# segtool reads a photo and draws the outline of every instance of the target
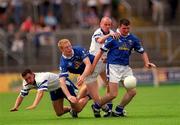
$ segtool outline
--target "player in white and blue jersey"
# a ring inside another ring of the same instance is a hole
[[[119,87],[118,83],[122,82],[123,84],[123,79],[124,81],[125,77],[133,75],[132,69],[129,66],[129,58],[131,54],[131,51],[134,50],[142,55],[142,58],[146,67],[148,68],[155,67],[155,65],[154,64],[149,62],[149,59],[146,52],[144,50],[139,39],[134,35],[130,33],[129,34],[130,28],[130,24],[129,20],[125,19],[121,19],[120,22],[118,29],[118,30],[120,34],[120,38],[118,39],[114,39],[111,37],[107,38],[107,42],[103,45],[101,49],[97,54],[95,58],[93,63],[93,67],[95,67],[95,66],[102,55],[103,53],[108,51],[107,56],[107,76],[109,81],[110,91],[110,95],[112,95],[112,99],[113,98],[117,97],[118,93],[118,89]],[[115,112],[112,114],[115,116],[124,116],[124,108],[133,98],[136,94],[136,88],[132,88],[134,89],[126,89],[127,91],[123,97],[119,105],[117,107],[116,105]],[[109,114],[111,115],[112,113],[110,112]]]
[[[97,77],[99,73],[98,67],[96,67],[96,68],[92,74],[91,73],[92,64],[94,57],[94,56],[89,53],[86,49],[79,47],[72,47],[71,42],[67,39],[62,39],[58,42],[58,46],[62,54],[60,61],[59,70],[60,68],[60,80],[61,84],[65,84],[65,79],[69,76],[69,72],[75,74],[80,74],[77,81],[77,85],[82,85],[83,81],[84,82],[87,88],[88,93],[95,103],[95,105],[98,109],[98,111],[95,117],[100,117],[100,115],[99,111],[102,105],[103,105],[109,101],[109,96],[102,97],[102,98],[100,97],[98,92]],[[66,95],[69,100],[73,102],[76,102],[77,98],[70,96],[69,92],[68,92],[66,87],[61,87],[63,91]],[[108,111],[108,106],[107,109]]]
[[[111,30],[112,24],[112,20],[108,17],[103,17],[100,22],[100,28],[97,29],[93,34],[91,39],[91,43],[89,51],[90,53],[91,54],[95,56],[96,54],[105,42],[108,37],[113,36],[115,35],[113,34],[115,34],[113,30]],[[98,69],[100,72],[100,74],[99,74],[102,79],[104,83],[108,85],[107,83],[105,70],[106,68],[106,53],[104,53],[102,58],[99,61],[97,65],[99,65],[99,69]]]
[[[45,91],[49,91],[53,106],[57,116],[60,116],[71,110],[71,109],[76,110],[79,112],[87,102],[89,100],[87,99],[82,99],[81,102],[83,102],[83,105],[76,103],[78,104],[74,104],[70,102],[71,106],[72,107],[67,106],[63,106],[63,102],[64,98],[67,98],[60,87],[59,82],[59,78],[58,74],[56,74],[49,72],[43,72],[35,73],[30,70],[31,69],[27,69],[23,71],[22,75],[23,79],[23,83],[22,88],[19,95],[16,100],[14,107],[10,110],[13,111],[17,111],[25,96],[27,96],[30,90],[34,89],[38,90],[37,91],[36,97],[32,105],[26,108],[27,109],[35,109],[41,100]],[[68,90],[72,96],[76,97],[78,91],[75,85],[68,79],[66,79],[66,84],[65,84],[68,89]]]
[[[95,31],[92,36],[91,41],[91,43],[89,51],[91,54],[95,56],[96,54],[102,46],[106,41],[107,38],[111,36],[114,38],[120,37],[119,36],[119,34],[115,33],[112,29],[111,31],[112,25],[112,20],[108,17],[105,16],[104,18],[103,16],[100,22],[100,27],[97,29]],[[103,55],[96,66],[97,68],[98,66],[99,75],[103,81],[105,86],[106,86],[107,90],[106,92],[108,93],[109,91],[109,86],[106,76],[106,57],[107,59],[106,54],[108,53],[103,53]],[[112,102],[108,102],[107,105],[108,105],[110,110],[112,110]],[[106,117],[106,115],[103,116]]]

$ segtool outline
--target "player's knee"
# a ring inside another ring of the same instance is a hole
[[[114,99],[115,98],[118,96],[118,93],[112,93],[111,97]]]
[[[132,89],[128,91],[129,96],[134,97],[135,96],[137,92],[136,93],[136,89]]]
[[[77,108],[75,111],[78,113],[82,111],[82,108]]]
[[[107,95],[110,96],[111,99],[113,99],[117,97],[118,95],[119,94],[115,92],[111,92]]]
[[[56,112],[56,116],[61,116],[65,113],[62,111],[58,112]]]

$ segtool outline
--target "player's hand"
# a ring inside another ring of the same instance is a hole
[[[107,58],[108,57],[104,56],[102,57],[101,58],[102,62],[105,63],[107,62]]]
[[[13,108],[9,110],[11,111],[9,112],[14,112],[19,110],[17,108]]]
[[[82,85],[85,79],[83,76],[79,76],[77,79],[77,85],[80,86]]]
[[[68,96],[67,99],[72,103],[77,103],[78,101],[78,99],[74,96]]]
[[[156,65],[152,63],[147,63],[145,66],[145,67],[150,68],[156,68]]]
[[[26,110],[32,110],[36,108],[36,106],[32,105],[28,107],[27,106]]]
[[[113,37],[113,39],[119,39],[120,37],[120,33],[114,32],[116,33],[112,33],[109,35]]]

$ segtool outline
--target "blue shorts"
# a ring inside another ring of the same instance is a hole
[[[59,88],[55,90],[50,92],[50,96],[52,101],[55,101],[59,99],[66,98],[67,99],[66,95],[64,94],[62,89],[60,88]],[[71,95],[76,97],[78,95],[76,94],[78,90],[76,86],[73,84],[69,85],[66,85]]]

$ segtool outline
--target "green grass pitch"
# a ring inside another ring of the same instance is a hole
[[[24,101],[20,107],[18,112],[10,112],[9,109],[13,106],[18,93],[0,93],[0,125],[180,125],[180,85],[170,85],[166,86],[161,86],[157,88],[149,86],[143,87],[137,87],[137,94],[133,101],[126,107],[128,117],[110,118],[94,118],[90,106],[93,103],[90,101],[83,111],[79,114],[79,118],[75,119],[71,118],[71,117],[68,113],[60,117],[57,117],[54,112],[51,103],[48,92],[44,97],[36,109],[31,111],[24,109],[28,106],[31,105],[35,97],[35,93],[31,92],[29,96],[24,99]],[[119,90],[119,94],[118,98],[113,101],[114,105],[118,104],[118,103],[124,91],[121,87]],[[101,93],[105,92],[101,89]]]

